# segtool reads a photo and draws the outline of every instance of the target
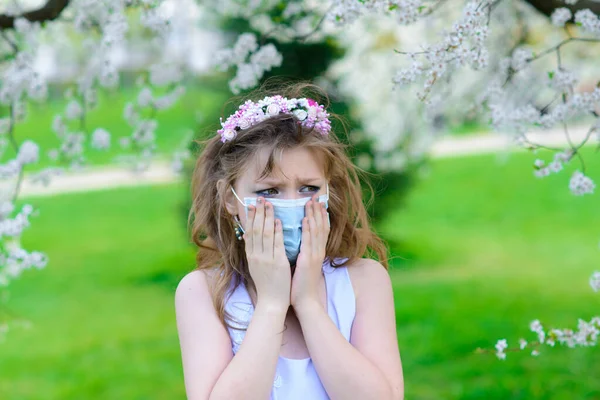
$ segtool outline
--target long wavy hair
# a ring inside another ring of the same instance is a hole
[[[321,155],[324,162],[324,174],[329,183],[330,198],[328,211],[330,216],[330,232],[326,248],[327,257],[333,268],[349,264],[364,256],[375,257],[388,270],[388,250],[384,242],[371,228],[368,214],[364,205],[359,175],[369,173],[354,165],[345,152],[347,145],[340,142],[332,130],[328,136],[321,135],[318,131],[301,127],[294,115],[279,114],[247,129],[238,131],[235,139],[222,143],[217,132],[207,139],[196,141],[201,151],[194,168],[191,185],[192,202],[188,222],[193,242],[198,246],[196,260],[198,269],[209,272],[213,304],[223,325],[230,326],[227,321],[232,319],[225,307],[228,290],[233,282],[233,290],[242,283],[256,294],[256,288],[249,272],[243,241],[236,240],[234,217],[226,211],[225,202],[227,193],[261,150],[268,148],[270,153],[261,177],[269,175],[275,166],[275,159],[285,150],[303,146]],[[309,83],[294,83],[274,88],[264,86],[244,98],[234,98],[234,102],[240,104],[249,99],[255,101],[271,95],[279,94],[288,98],[311,97],[328,109],[329,99],[319,87]],[[371,194],[367,206],[374,200],[373,188],[366,179]],[[335,258],[346,258],[341,264],[335,264]],[[330,112],[330,118],[341,119]]]

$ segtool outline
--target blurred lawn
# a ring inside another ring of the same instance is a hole
[[[230,93],[223,90],[226,86],[219,77],[196,78],[186,84],[186,93],[169,109],[158,111],[155,118],[159,124],[156,131],[157,157],[164,157],[176,149],[189,145],[184,140],[188,131],[197,132],[199,128],[214,127],[218,126],[222,104],[230,97]],[[129,102],[136,102],[139,88],[129,86],[117,91],[100,91],[98,95],[98,106],[88,112],[86,119],[86,126],[89,144],[92,132],[97,128],[105,128],[111,135],[111,148],[107,150],[96,150],[87,144],[85,154],[89,163],[95,165],[113,162],[115,155],[129,154],[130,150],[120,148],[119,139],[131,135],[133,129],[128,126],[123,116],[125,104]],[[16,125],[14,133],[17,142],[21,143],[26,139],[34,140],[41,148],[40,160],[38,164],[27,166],[27,172],[56,164],[48,158],[47,153],[50,149],[58,148],[60,141],[52,130],[52,125],[55,115],[64,113],[67,102],[61,98],[38,104],[29,104],[27,117],[23,122]],[[68,121],[70,132],[80,131],[80,121]],[[3,162],[14,157],[14,152],[11,148],[0,158]],[[164,92],[154,91],[156,97]],[[149,116],[143,113],[144,118]]]
[[[529,321],[536,318],[559,327],[575,327],[578,316],[587,319],[598,313],[598,298],[587,285],[590,274],[598,268],[600,221],[597,195],[579,198],[568,194],[568,172],[537,181],[531,174],[532,156],[515,153],[506,165],[497,163],[493,155],[434,161],[430,176],[420,181],[405,201],[377,227],[403,259],[396,259],[390,272],[394,282],[399,340],[405,372],[406,399],[600,399],[599,349],[544,349],[538,358],[512,352],[504,362],[491,355],[473,354],[476,347],[492,348],[498,338],[507,338],[512,348],[520,337],[533,338],[528,332]],[[0,349],[0,396],[3,400],[50,399],[168,399],[185,398],[172,297],[179,278],[194,267],[194,251],[187,243],[180,207],[187,191],[185,184],[70,195],[32,200],[42,210],[24,239],[25,248],[46,250],[52,261],[45,271],[28,272],[11,286],[10,311],[33,321],[33,329],[12,331]],[[588,151],[588,169],[598,172],[600,165]]]

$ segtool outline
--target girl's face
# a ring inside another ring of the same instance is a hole
[[[297,199],[307,197],[319,196],[325,194],[327,181],[324,175],[324,165],[318,156],[303,146],[283,151],[281,160],[277,160],[271,174],[261,180],[258,179],[266,164],[268,157],[268,149],[264,149],[258,156],[258,160],[252,164],[234,184],[234,189],[240,199],[247,197],[262,197],[267,201],[271,199]],[[239,216],[242,225],[246,230],[246,214],[243,206],[234,196],[231,189],[227,195],[227,208],[229,213]]]

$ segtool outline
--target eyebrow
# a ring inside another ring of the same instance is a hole
[[[258,183],[277,185],[281,185],[285,182],[276,179],[274,178],[265,178],[265,179],[257,181],[255,182]],[[317,181],[322,181],[322,178],[314,177],[310,177],[308,178],[304,178],[298,179],[299,182],[306,183],[313,183]]]

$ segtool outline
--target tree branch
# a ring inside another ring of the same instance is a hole
[[[0,15],[0,30],[13,29],[15,19],[20,18],[24,18],[32,22],[41,22],[53,20],[59,17],[62,12],[70,2],[70,0],[48,0],[41,8],[26,12],[19,16],[14,16],[3,14]]]
[[[569,5],[564,2],[564,0],[524,0],[528,3],[538,10],[538,11],[547,16],[550,16],[555,9],[563,7],[569,9],[574,15],[577,11],[585,9],[589,9],[597,15],[600,15],[600,2],[592,0],[580,0],[574,5]]]

